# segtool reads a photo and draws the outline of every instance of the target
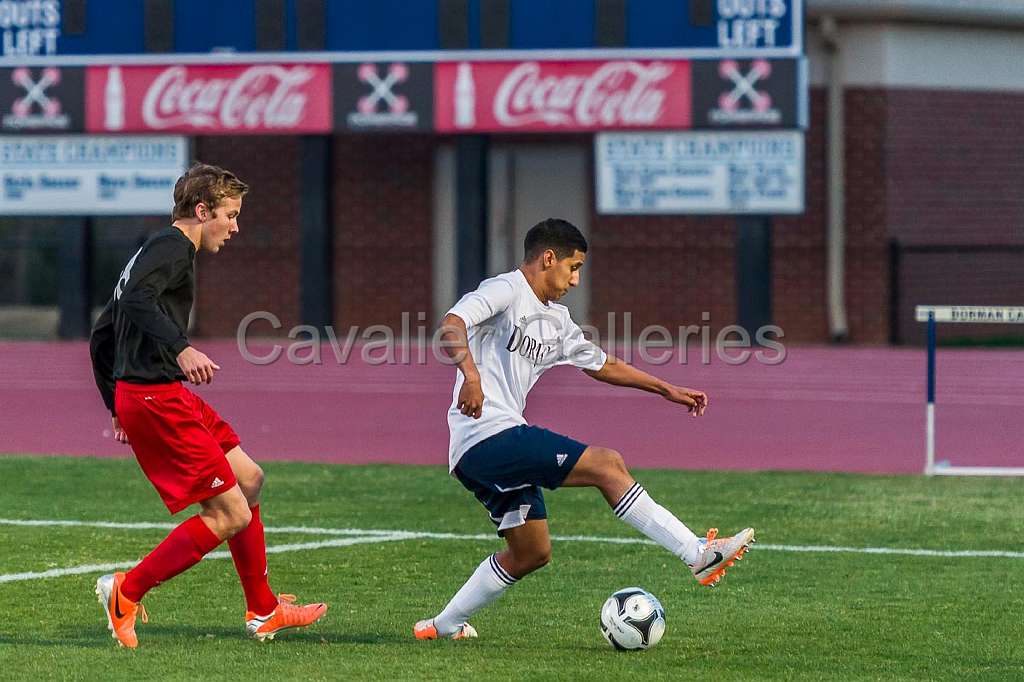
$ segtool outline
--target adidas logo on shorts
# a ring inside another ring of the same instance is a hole
[[[560,468],[566,460],[568,456],[566,453],[557,453],[556,457],[557,464]]]
[[[224,485],[224,483],[219,477],[215,477],[212,482],[210,487],[213,488],[217,488],[223,485]]]

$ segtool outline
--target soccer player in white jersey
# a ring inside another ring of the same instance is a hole
[[[585,338],[565,306],[554,303],[579,282],[588,246],[581,232],[567,220],[547,219],[532,228],[525,237],[525,259],[518,269],[483,281],[476,291],[467,294],[444,316],[442,341],[459,369],[448,414],[451,473],[483,503],[508,547],[486,558],[438,615],[414,624],[416,639],[477,637],[477,632],[467,621],[474,613],[492,602],[520,579],[550,562],[551,546],[541,487],[597,487],[617,516],[684,561],[700,584],[714,586],[755,539],[750,527],[733,536],[719,539],[715,528],[701,539],[658,503],[630,475],[618,451],[589,445],[527,423],[523,416],[527,394],[541,374],[551,366],[571,364],[601,382],[648,391],[685,407],[695,417],[703,415],[709,401],[703,392],[670,384],[610,356]]]

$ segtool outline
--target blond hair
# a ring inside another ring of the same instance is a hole
[[[195,162],[176,182],[173,193],[174,203],[172,220],[194,218],[196,204],[204,203],[211,212],[218,206],[223,199],[230,197],[243,197],[250,188],[231,172],[216,166]]]

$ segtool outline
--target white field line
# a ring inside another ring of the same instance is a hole
[[[52,578],[90,573],[100,574],[130,568],[137,564],[139,560],[102,564],[92,564],[34,572],[27,572],[7,574],[0,574],[0,583]],[[268,546],[265,551],[270,554],[345,546],[368,543],[375,543],[408,539],[403,535],[374,534],[357,537],[344,538],[312,542]],[[226,559],[232,557],[229,551],[216,551],[206,555],[203,559]]]
[[[454,532],[436,532],[379,528],[330,528],[302,525],[284,525],[264,527],[266,534],[279,534],[365,538],[364,542],[403,540],[432,540],[495,541],[495,534],[458,534]],[[775,552],[803,552],[841,554],[882,554],[902,556],[920,556],[950,558],[985,558],[1024,559],[1024,553],[998,550],[937,550],[894,547],[847,547],[831,545],[775,545],[759,543],[751,549]],[[164,522],[88,521],[57,519],[14,519],[0,518],[0,525],[31,526],[77,526],[131,530],[169,530],[177,524]],[[564,542],[602,543],[614,545],[655,545],[651,541],[640,538],[619,538],[604,536],[552,536],[552,540]],[[341,547],[355,543],[342,543],[338,541],[326,541],[326,543],[309,543],[294,545],[277,545],[266,548],[269,554],[327,547]]]

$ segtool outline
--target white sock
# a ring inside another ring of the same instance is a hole
[[[518,581],[500,566],[494,553],[481,563],[467,581],[453,597],[445,608],[433,620],[439,636],[447,636],[453,634],[477,611],[493,602],[509,587]]]
[[[670,512],[655,502],[639,483],[634,483],[613,508],[614,513],[639,531],[681,559],[689,565],[693,565],[699,557],[699,541],[696,535]]]

